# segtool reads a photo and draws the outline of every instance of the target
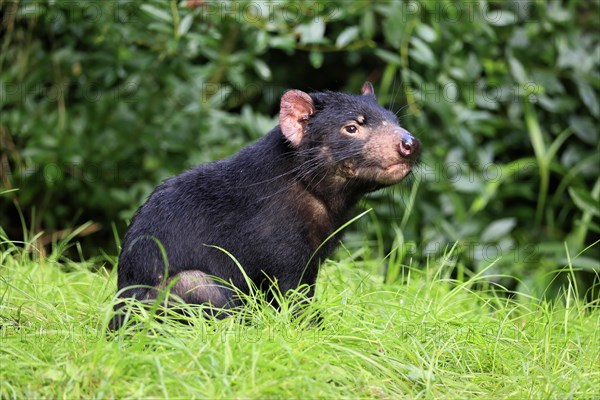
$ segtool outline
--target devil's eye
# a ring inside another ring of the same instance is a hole
[[[354,125],[349,125],[345,127],[345,131],[350,134],[353,134],[357,132],[358,130],[358,128]]]

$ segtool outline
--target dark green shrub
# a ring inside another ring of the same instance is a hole
[[[564,283],[569,275],[560,271],[570,260],[583,287],[591,287],[600,267],[598,208],[600,190],[598,149],[600,40],[598,34],[600,15],[597,2],[471,1],[236,2],[191,0],[138,2],[134,1],[5,1],[0,5],[2,18],[0,108],[1,180],[4,192],[0,205],[0,223],[13,239],[23,234],[18,208],[33,232],[55,232],[93,220],[100,231],[82,239],[88,251],[100,246],[115,254],[111,224],[121,233],[136,207],[160,180],[198,163],[225,157],[275,126],[278,97],[287,88],[357,91],[364,79],[374,80],[379,100],[398,112],[407,128],[422,138],[426,150],[423,162],[412,183],[374,195],[366,202],[377,207],[376,219],[365,221],[346,240],[348,246],[380,236],[381,254],[400,246],[389,261],[388,278],[393,280],[402,263],[424,264],[428,257],[441,257],[454,245],[448,264],[477,272],[493,263],[484,273],[512,275],[520,279],[519,290],[543,288],[550,282]],[[513,288],[516,280],[495,277],[498,282]]]

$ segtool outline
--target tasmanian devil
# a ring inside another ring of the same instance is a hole
[[[364,194],[400,182],[410,171],[420,153],[420,142],[399,125],[395,115],[377,104],[372,84],[366,81],[359,95],[331,92],[306,93],[298,90],[289,90],[281,97],[279,124],[261,139],[230,158],[198,166],[163,182],[137,211],[124,238],[118,266],[118,285],[120,296],[152,301],[165,286],[185,302],[210,305],[215,308],[225,309],[240,305],[239,297],[224,280],[244,292],[249,292],[246,277],[267,294],[270,285],[276,283],[282,294],[305,283],[309,288],[308,297],[312,297],[320,262],[332,252],[338,239],[325,240],[350,218],[350,211]],[[241,264],[246,276],[227,253],[228,252]]]

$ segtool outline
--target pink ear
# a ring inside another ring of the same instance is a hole
[[[363,85],[361,89],[361,95],[370,95],[375,96],[373,85],[368,81],[366,81]]]
[[[304,128],[309,118],[315,111],[314,105],[309,95],[299,90],[289,90],[282,96],[280,104],[280,126],[284,135],[295,148],[301,143],[304,132]]]

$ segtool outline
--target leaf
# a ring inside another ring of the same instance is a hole
[[[593,116],[598,117],[600,116],[600,109],[597,97],[594,91],[589,84],[582,82],[578,82],[578,88],[580,96],[583,102],[587,107]]]
[[[311,63],[312,66],[317,69],[321,67],[324,59],[323,53],[319,52],[311,52],[309,55],[309,59]]]
[[[258,58],[254,60],[254,68],[255,70],[262,79],[266,80],[270,80],[272,75],[270,69],[265,62]]]
[[[152,22],[147,25],[147,29],[153,31],[165,33],[165,34],[170,35],[172,32],[172,28],[163,22]]]
[[[576,189],[569,187],[568,191],[575,205],[582,211],[588,213],[592,215],[599,216],[600,212],[598,201],[593,198],[591,194],[581,189]]]
[[[509,40],[510,47],[515,48],[525,48],[530,45],[530,41],[525,28],[519,27],[521,28],[515,28],[513,32],[512,36]]]
[[[358,27],[354,26],[347,28],[343,31],[339,35],[336,40],[336,47],[341,48],[345,47],[346,45],[350,43],[358,37],[359,31]]]
[[[271,47],[283,50],[287,52],[288,54],[292,54],[295,48],[296,42],[292,35],[284,35],[280,36],[274,36],[269,38],[268,43]]]
[[[464,72],[466,75],[466,79],[472,82],[476,82],[482,71],[482,66],[477,56],[472,52],[470,52],[464,65]]]
[[[424,41],[416,37],[411,37],[410,41],[413,46],[412,51],[410,51],[410,56],[422,64],[433,67],[437,65],[437,61],[432,50],[430,48]]]
[[[510,70],[512,75],[517,82],[522,84],[526,83],[528,79],[527,74],[521,62],[513,56],[510,53],[507,58],[508,60]]]
[[[549,2],[547,6],[546,11],[548,18],[553,21],[560,23],[570,21],[571,15],[569,11],[561,7],[559,2]]]
[[[262,30],[258,32],[257,32],[256,36],[255,45],[255,49],[256,53],[261,54],[267,49],[269,39],[269,35],[266,31]]]
[[[430,43],[436,41],[438,36],[436,31],[431,27],[428,25],[424,24],[420,24],[416,29],[416,33],[425,41]]]
[[[191,14],[187,14],[181,21],[178,28],[178,33],[180,36],[184,36],[189,30],[193,21],[193,15]]]
[[[387,62],[394,65],[399,66],[402,64],[402,60],[400,56],[387,50],[379,49],[378,48],[374,50],[375,55]]]
[[[299,25],[296,30],[300,35],[300,42],[303,44],[317,43],[321,42],[324,36],[325,30],[325,21],[321,18],[314,18],[310,23],[306,24]]]
[[[498,240],[510,233],[516,225],[516,218],[511,217],[507,218],[499,219],[491,223],[483,232],[481,236],[482,242],[493,242]]]
[[[499,10],[488,11],[484,13],[484,18],[490,25],[499,26],[505,26],[513,24],[517,21],[516,15],[511,11],[504,9],[497,9]]]
[[[366,39],[370,39],[374,36],[375,30],[375,19],[373,11],[370,8],[363,16],[361,20],[361,28],[363,35]]]
[[[399,25],[398,21],[392,16],[387,17],[389,18],[384,19],[382,26],[384,36],[386,41],[389,45],[395,49],[399,49],[402,42],[402,31],[398,29]]]
[[[571,111],[575,107],[575,102],[573,97],[564,96],[560,96],[550,97],[543,94],[539,94],[536,98],[540,106],[546,110],[550,112],[557,113],[563,113]]]
[[[579,256],[570,260],[570,264],[575,268],[578,268],[592,272],[600,272],[600,262],[599,260],[584,256]],[[565,258],[558,260],[558,263],[562,265],[569,265],[569,259]]]
[[[536,83],[543,88],[543,92],[549,94],[561,94],[565,93],[565,87],[561,82],[556,75],[548,71],[544,71],[535,71],[530,74],[532,81]]]
[[[171,14],[167,13],[167,12],[149,4],[143,4],[139,7],[147,13],[157,18],[166,22],[172,23],[172,18]]]
[[[463,193],[478,193],[482,191],[482,182],[479,180],[472,180],[467,177],[463,176],[451,176],[449,180],[450,180],[453,188],[457,191]]]
[[[580,138],[583,141],[591,145],[595,145],[598,141],[598,129],[589,117],[585,116],[572,115],[569,119],[569,125],[573,130],[576,136]]]

